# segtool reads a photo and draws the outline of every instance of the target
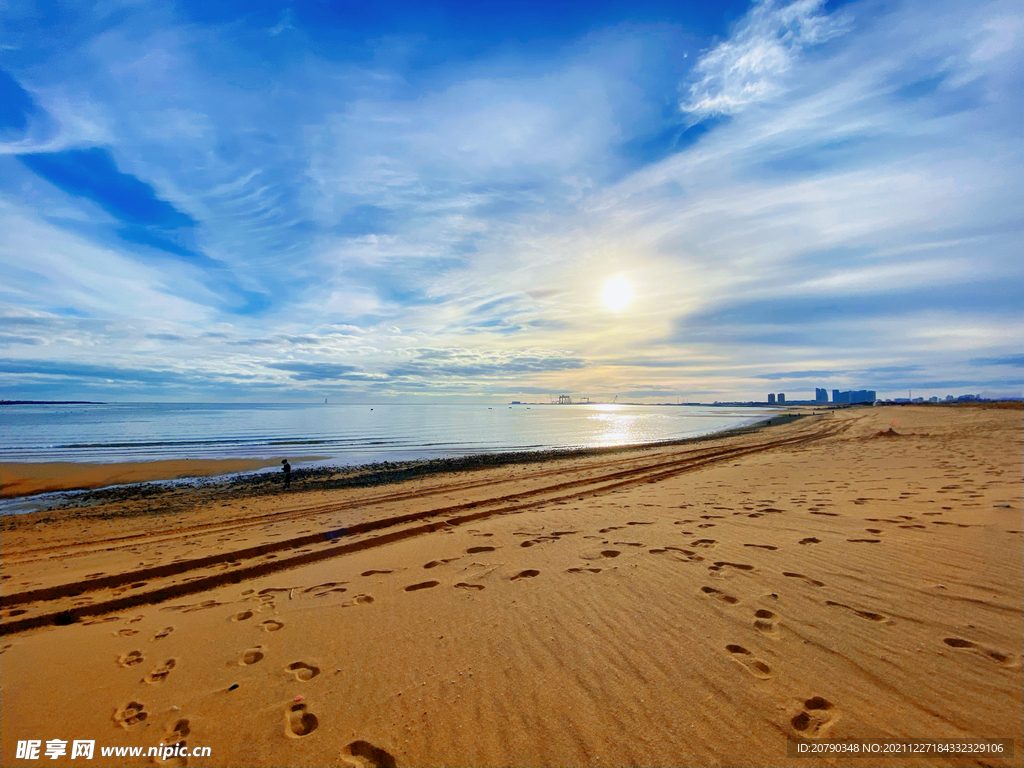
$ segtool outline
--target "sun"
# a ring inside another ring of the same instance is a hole
[[[631,301],[633,294],[631,286],[624,278],[616,276],[610,279],[605,286],[602,292],[602,297],[607,307],[613,311],[617,312],[623,310]]]

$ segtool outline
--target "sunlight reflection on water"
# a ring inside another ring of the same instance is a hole
[[[602,446],[622,445],[648,441],[651,437],[647,436],[650,431],[645,429],[645,424],[651,414],[641,414],[629,411],[623,406],[603,404],[594,407],[597,412],[589,416],[587,420],[595,420],[600,423],[600,431],[596,434],[595,444]]]

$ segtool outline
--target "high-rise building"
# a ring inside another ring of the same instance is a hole
[[[856,403],[873,402],[877,399],[875,390],[855,390],[845,391],[833,390],[833,403]]]
[[[877,399],[875,391],[866,390],[849,391],[849,402],[854,403],[873,402]]]
[[[767,400],[768,404],[775,404],[776,402],[776,396],[774,393],[770,393],[769,395],[768,393]]]
[[[828,393],[826,389],[822,388],[815,388],[815,403],[828,403]]]
[[[777,402],[780,404],[784,404],[785,402],[785,394],[783,393],[779,393]]]

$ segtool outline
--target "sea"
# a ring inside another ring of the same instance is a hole
[[[293,466],[345,466],[492,453],[656,443],[710,434],[760,421],[776,411],[758,408],[673,405],[571,404],[318,404],[111,403],[107,404],[29,404],[0,406],[0,462],[70,462],[97,463],[178,459],[319,457],[314,461],[293,462]]]

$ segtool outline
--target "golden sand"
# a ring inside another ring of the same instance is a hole
[[[902,407],[849,409],[719,441],[425,478],[399,485],[328,492],[275,493],[214,503],[202,497],[162,515],[144,515],[144,505],[7,519],[3,533],[2,762],[12,766],[18,739],[95,739],[98,746],[208,745],[212,757],[187,759],[190,766],[405,765],[669,765],[1020,765],[1022,709],[1022,454],[1020,409]],[[1013,759],[970,757],[796,759],[786,757],[786,739],[926,738],[1015,738]],[[142,765],[147,758],[98,758],[90,764]],[[79,765],[65,756],[45,765]]]
[[[185,459],[142,462],[131,462],[95,464],[62,462],[22,463],[9,462],[0,464],[0,497],[23,496],[54,491],[102,488],[115,485],[196,477],[206,477],[251,471],[280,464],[280,459],[207,459],[195,460]]]

